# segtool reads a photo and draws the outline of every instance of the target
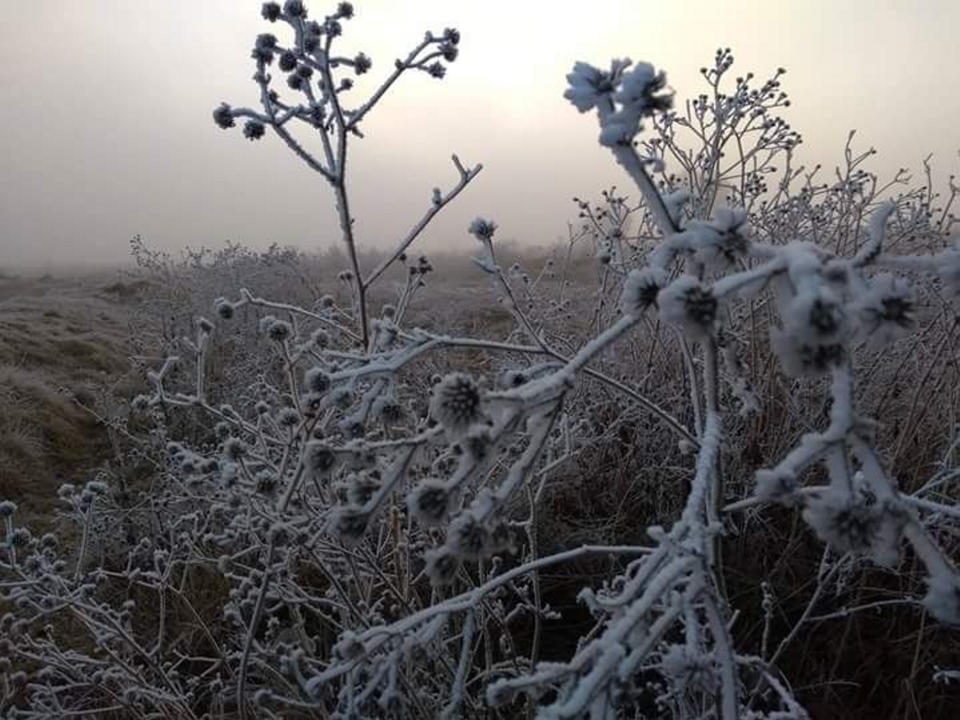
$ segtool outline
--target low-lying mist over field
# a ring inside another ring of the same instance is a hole
[[[960,259],[955,78],[950,29],[960,17],[953,3],[601,3],[595,6],[445,2],[41,2],[8,7],[0,38],[2,189],[0,196],[0,719],[471,718],[745,720],[954,718],[960,699]]]

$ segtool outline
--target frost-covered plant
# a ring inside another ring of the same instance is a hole
[[[930,212],[930,189],[882,201],[852,155],[837,188],[815,188],[809,174],[796,194],[789,158],[799,138],[773,111],[787,103],[776,76],[756,89],[743,77],[729,96],[720,89],[733,57],[722,49],[704,75],[713,91],[676,113],[663,71],[617,59],[605,71],[577,62],[566,95],[579,111],[597,113],[601,142],[639,188],[638,203],[609,189],[600,207],[578,199],[582,228],[572,228],[557,295],[546,293],[553,260],[538,274],[503,266],[496,223],[481,216],[468,225],[478,247],[472,268],[492,285],[507,326],[481,336],[418,328],[416,302],[434,265],[406,254],[426,226],[480,171],[455,162],[460,181],[447,194],[435,189],[427,211],[385,256],[366,262],[356,240],[345,175],[349,142],[361,138],[362,121],[404,72],[419,71],[441,78],[458,53],[459,32],[428,33],[365,102],[348,103],[352,75],[372,71],[367,55],[338,55],[339,39],[354,10],[348,2],[315,20],[301,1],[263,3],[263,18],[287,27],[289,40],[261,34],[252,49],[261,109],[219,105],[213,120],[256,141],[271,131],[333,188],[348,266],[337,278],[347,299],[325,290],[306,303],[229,283],[248,266],[243,252],[195,256],[195,287],[214,277],[217,292],[184,332],[170,332],[126,427],[134,456],[151,466],[149,485],[132,494],[101,480],[61,487],[67,533],[37,537],[16,523],[16,506],[0,502],[4,534],[0,587],[11,608],[0,620],[1,711],[24,719],[102,713],[138,717],[484,717],[489,716],[807,718],[778,662],[817,602],[853,563],[866,559],[895,569],[907,544],[926,570],[925,608],[938,622],[960,624],[960,582],[940,529],[960,517],[948,491],[958,474],[950,462],[915,494],[898,487],[874,423],[862,409],[863,353],[887,350],[921,325],[921,294],[949,304],[960,294],[960,250],[942,248],[951,219]],[[762,587],[766,623],[758,654],[739,647],[737,599],[728,592],[724,538],[742,515],[774,502],[794,508],[827,548],[811,604],[772,654],[767,649],[776,598],[766,581]],[[678,448],[685,484],[645,530],[647,543],[541,536],[549,499],[578,472],[595,481],[588,454],[614,440],[636,448],[650,435],[664,456]],[[766,407],[751,359],[771,346],[784,376],[829,380],[826,428],[810,430],[746,483],[727,460],[743,422]],[[592,559],[616,559],[577,596],[594,621],[567,658],[545,660],[547,624],[561,616],[545,600],[543,572]],[[585,236],[595,241],[597,288],[580,318],[566,289],[573,245]],[[658,343],[661,365],[679,365],[674,391],[654,387],[646,378]],[[141,262],[158,277],[180,273],[139,246]],[[775,192],[763,185],[777,156],[789,167]],[[377,313],[371,293],[395,279]],[[313,136],[317,153],[292,134],[294,126]],[[168,304],[191,287],[173,279]],[[287,76],[283,94],[273,86],[273,68]],[[699,139],[691,151],[678,139],[684,131]],[[728,167],[724,149],[733,144],[740,154]],[[611,406],[626,409],[612,424],[605,419]]]

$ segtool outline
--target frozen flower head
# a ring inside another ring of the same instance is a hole
[[[701,338],[712,332],[717,314],[717,301],[709,288],[703,285],[694,277],[686,275],[680,277],[660,291],[658,298],[661,314],[664,321],[681,327],[694,338]]]
[[[353,58],[353,66],[355,73],[359,75],[368,72],[372,66],[372,62],[369,57],[362,52],[360,52]]]
[[[847,356],[846,346],[851,334],[850,324],[844,308],[831,291],[825,288],[820,288],[815,291],[803,293],[793,298],[785,310],[783,319],[784,325],[783,330],[771,329],[771,343],[787,374],[796,377],[822,374],[844,361]]]
[[[270,497],[275,496],[278,488],[279,482],[275,473],[268,469],[258,472],[254,479],[256,483],[256,493]]]
[[[630,143],[635,135],[640,131],[642,118],[667,110],[672,106],[672,94],[665,92],[666,77],[663,72],[657,72],[650,63],[639,63],[623,75],[619,90],[612,97],[618,104],[618,109],[614,112],[602,117],[600,143],[606,146]]]
[[[228,320],[233,318],[235,311],[234,304],[225,298],[221,297],[215,300],[214,304],[217,315],[222,319]]]
[[[838,298],[827,288],[820,288],[815,291],[801,293],[792,299],[787,308],[784,318],[784,329],[801,342],[809,344],[831,344],[848,340],[850,332],[850,326],[844,309]]]
[[[326,393],[331,384],[331,377],[320,367],[314,367],[307,371],[305,375],[305,385],[307,390],[312,393],[321,394]]]
[[[458,438],[465,436],[472,425],[483,419],[482,406],[482,397],[480,388],[472,378],[462,373],[454,373],[447,376],[433,388],[433,395],[430,408],[431,415],[445,430],[449,438]]]
[[[299,18],[305,18],[307,15],[307,10],[302,0],[286,0],[283,7],[283,12],[290,17]]]
[[[242,459],[247,453],[247,448],[243,441],[235,437],[231,437],[226,440],[223,445],[223,455],[225,459],[232,462],[236,462]]]
[[[289,339],[292,334],[292,326],[288,322],[280,320],[271,315],[267,315],[261,319],[259,325],[261,332],[264,332],[269,338],[275,342],[281,343]]]
[[[440,47],[440,51],[444,59],[448,62],[453,62],[458,58],[459,51],[458,47],[452,43],[444,42]]]
[[[296,427],[300,421],[300,416],[296,409],[287,406],[279,411],[276,419],[278,424],[283,427]]]
[[[460,558],[472,560],[477,560],[489,555],[492,550],[493,546],[491,533],[484,524],[469,512],[465,512],[456,518],[450,525],[447,535],[447,547]]]
[[[313,441],[307,442],[304,453],[304,463],[309,470],[315,473],[328,473],[334,466],[336,462],[336,456],[332,449],[326,444],[321,441]]]
[[[748,217],[746,211],[741,208],[719,207],[715,211],[712,219],[708,221],[695,221],[690,223],[688,229],[695,231],[699,236],[699,241],[694,255],[696,260],[708,266],[731,265],[746,256],[750,247]]]
[[[631,69],[623,73],[619,91],[614,95],[614,99],[626,107],[633,107],[635,111],[647,115],[667,110],[672,107],[672,95],[664,92],[666,85],[666,76],[663,71],[657,72],[651,63],[639,62]]]
[[[313,346],[320,349],[325,348],[329,345],[330,337],[328,333],[320,327],[311,333],[310,341]]]
[[[235,122],[231,107],[226,103],[221,103],[213,112],[213,117],[217,125],[224,130],[235,126]]]
[[[291,51],[287,50],[280,55],[278,62],[278,67],[285,72],[291,72],[297,68],[297,59],[295,54]]]
[[[457,29],[453,28],[445,28],[443,35],[443,39],[447,42],[454,45],[458,45],[460,41],[461,35]]]
[[[899,558],[899,543],[901,532],[908,518],[906,512],[900,507],[890,502],[878,502],[858,491],[851,493],[844,489],[831,487],[818,497],[811,500],[803,513],[803,517],[820,539],[842,552],[853,552],[867,555],[880,565],[893,566]]]
[[[494,222],[485,219],[477,216],[470,224],[468,228],[468,232],[473,235],[479,240],[483,242],[487,242],[491,241],[497,226]]]
[[[252,141],[257,140],[263,137],[265,133],[265,128],[264,124],[255,120],[248,120],[244,126],[244,137]]]
[[[628,275],[624,283],[620,301],[621,310],[625,315],[638,316],[651,306],[656,306],[658,293],[666,285],[666,274],[662,269],[654,267],[644,267],[646,268],[632,270]]]
[[[262,17],[270,22],[275,22],[280,16],[282,11],[278,2],[266,2],[262,4],[261,13]]]
[[[846,348],[841,342],[821,344],[801,342],[788,332],[771,328],[771,346],[780,360],[784,372],[791,377],[817,376],[828,372],[842,363],[847,356]]]
[[[452,506],[454,495],[443,482],[433,479],[428,479],[420,483],[410,494],[407,500],[408,508],[413,517],[422,525],[427,526],[439,525],[444,521]]]
[[[566,76],[569,86],[564,93],[564,97],[570,101],[581,113],[589,111],[595,107],[609,105],[614,92],[621,79],[624,69],[630,65],[630,59],[616,60],[611,61],[610,71],[602,71],[587,63],[581,62],[576,62],[572,72]]]
[[[856,302],[854,306],[858,322],[857,333],[860,339],[866,340],[876,348],[885,346],[896,340],[915,326],[915,303],[911,287],[908,281],[897,278],[890,274],[884,272],[869,281],[869,288]]]
[[[0,503],[0,518],[8,518],[13,516],[17,508],[16,504],[11,501],[4,501]]]
[[[453,582],[460,567],[460,561],[447,547],[439,547],[425,553],[426,567],[425,571],[433,586],[449,585]]]

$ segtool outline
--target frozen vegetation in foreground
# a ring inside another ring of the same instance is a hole
[[[280,252],[253,261],[241,254],[180,267],[178,273],[136,244],[143,271],[171,291],[157,315],[189,314],[192,333],[162,332],[162,355],[127,413],[105,419],[116,439],[117,461],[96,480],[61,486],[62,530],[37,537],[19,522],[15,503],[0,503],[4,537],[0,558],[0,716],[15,718],[118,717],[234,718],[271,717],[806,718],[809,713],[782,664],[814,624],[869,614],[877,625],[896,612],[942,628],[935,641],[949,646],[960,618],[960,577],[956,571],[956,305],[960,300],[960,248],[949,245],[955,185],[945,199],[901,175],[882,185],[850,148],[832,184],[792,162],[800,137],[777,114],[788,102],[777,72],[765,82],[728,76],[734,57],[723,49],[702,72],[708,91],[677,110],[664,73],[647,63],[574,64],[566,96],[579,112],[597,116],[600,145],[635,183],[638,203],[608,190],[599,204],[580,200],[569,242],[537,271],[502,264],[494,220],[478,217],[468,228],[478,246],[472,272],[492,285],[489,301],[507,320],[476,333],[413,324],[433,264],[410,253],[423,228],[481,173],[453,156],[454,184],[427,194],[426,208],[387,253],[372,261],[360,251],[347,190],[348,150],[381,97],[411,72],[442,79],[458,55],[459,31],[427,33],[363,102],[351,99],[352,76],[375,71],[370,57],[337,55],[338,40],[354,12],[349,2],[315,20],[299,0],[263,4],[262,16],[285,32],[257,36],[252,52],[258,107],[218,106],[213,120],[256,141],[274,134],[331,188],[348,266],[338,276],[340,291],[295,298],[282,281],[267,294],[239,284],[290,264]],[[625,543],[606,516],[588,518],[595,532],[545,535],[563,492],[580,485],[595,493],[616,474],[598,465],[599,448],[616,446],[624,464],[638,447],[660,474],[631,476],[623,487],[650,499]],[[793,608],[756,566],[744,584],[747,554],[768,558],[795,552],[797,533],[819,543],[803,606]],[[590,616],[582,635],[560,658],[547,637],[565,618],[546,598],[550,574],[580,570],[578,601]],[[577,245],[591,245],[596,283],[588,300],[569,297]],[[928,663],[921,633],[912,645],[914,675],[949,684],[957,671]],[[800,521],[789,542],[768,528]],[[913,400],[889,396],[889,387],[907,382]],[[879,566],[879,591],[863,582]],[[921,452],[920,428],[936,428]]]

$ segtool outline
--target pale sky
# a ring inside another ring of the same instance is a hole
[[[761,79],[780,65],[789,69],[783,83],[794,104],[784,115],[804,136],[801,160],[832,165],[839,160],[848,129],[858,129],[858,147],[877,147],[876,170],[915,169],[929,152],[944,171],[957,172],[960,124],[956,38],[960,20],[959,1],[809,0],[591,0],[359,0],[340,44],[342,55],[364,50],[373,60],[373,69],[352,93],[359,100],[428,29],[459,28],[462,51],[443,82],[411,72],[364,123],[365,139],[352,144],[351,190],[361,245],[379,248],[403,234],[428,206],[432,187],[449,188],[457,178],[448,157],[455,151],[467,163],[483,162],[485,170],[423,236],[422,250],[469,248],[465,227],[476,214],[495,218],[503,236],[543,245],[560,236],[574,213],[571,195],[593,196],[610,183],[628,186],[609,153],[597,145],[596,119],[579,113],[562,98],[566,74],[577,59],[605,66],[613,56],[649,61],[666,71],[679,101],[701,92],[699,71],[720,45],[732,47],[737,62],[730,77],[752,70]],[[185,246],[219,246],[229,238],[261,249],[272,241],[318,250],[338,241],[330,190],[273,136],[252,144],[237,130],[222,132],[211,120],[211,110],[222,101],[255,106],[257,94],[249,52],[257,33],[285,30],[262,21],[257,0],[0,0],[0,264],[53,265],[124,261],[130,237],[139,232],[150,245],[174,252]],[[307,2],[314,16],[328,13],[337,3]]]

